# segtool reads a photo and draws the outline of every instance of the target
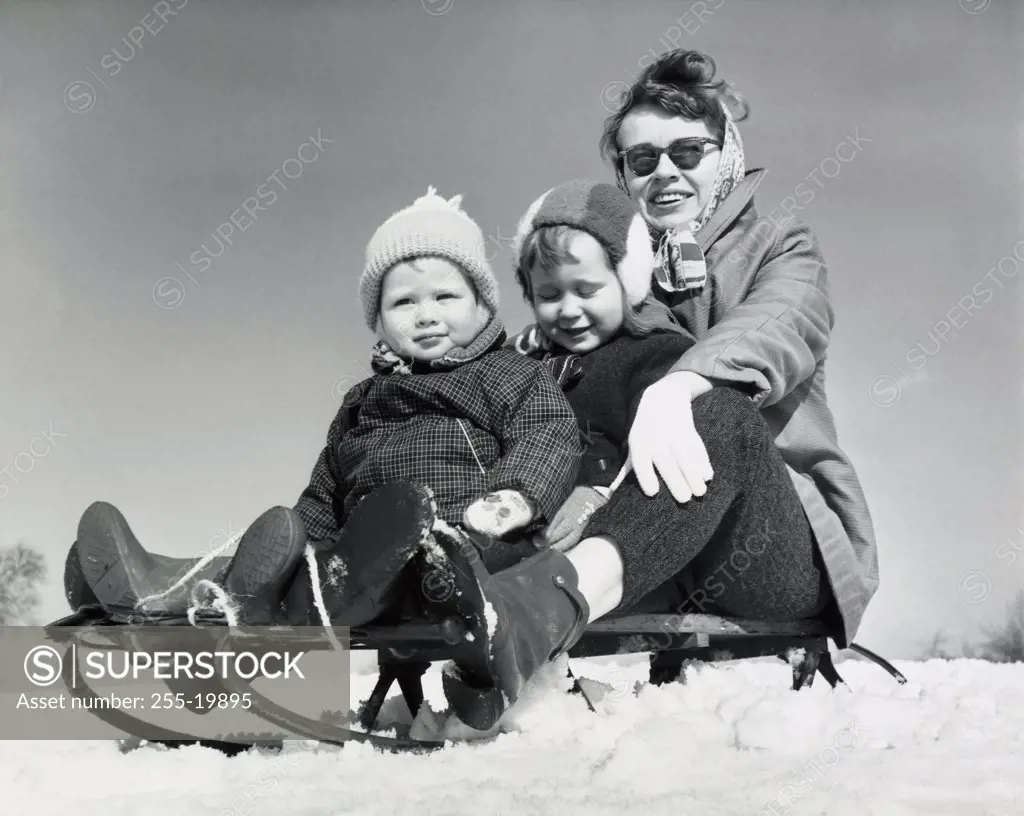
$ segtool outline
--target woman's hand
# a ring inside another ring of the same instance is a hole
[[[714,474],[704,445],[694,426],[691,403],[694,398],[711,389],[712,383],[694,372],[672,372],[647,388],[642,394],[628,440],[629,460],[642,490],[648,496],[655,496],[659,490],[658,473],[677,502],[683,503],[695,496],[704,496],[707,484]]]

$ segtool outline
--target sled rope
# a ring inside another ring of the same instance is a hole
[[[191,578],[211,563],[214,559],[239,540],[245,531],[233,535],[223,544],[206,554],[173,584],[162,592],[150,595],[137,601],[136,608],[141,610],[149,603],[169,595],[181,587]],[[206,581],[207,589],[213,582]],[[190,616],[194,614],[190,608]]]
[[[609,487],[609,494],[614,492],[621,484],[632,468],[631,458],[627,457],[627,461],[623,466],[613,482]]]
[[[335,635],[326,608],[323,598],[318,565],[315,555],[315,550],[311,544],[306,544],[304,555],[307,564],[314,598],[314,603],[323,626],[333,649],[338,652],[342,652],[342,647]]]

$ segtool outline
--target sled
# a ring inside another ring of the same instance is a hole
[[[775,656],[791,664],[793,691],[811,686],[818,673],[834,688],[843,683],[830,656],[826,626],[819,620],[773,623],[697,614],[669,615],[643,614],[603,619],[593,622],[567,656],[577,658],[651,652],[650,683],[660,685],[679,680],[687,663]],[[432,663],[451,659],[453,651],[466,637],[466,627],[454,617],[439,621],[408,622],[385,626],[368,625],[349,629],[347,649],[378,651],[379,680],[357,716],[362,730],[294,713],[255,690],[247,680],[228,677],[204,682],[211,691],[250,695],[251,711],[266,722],[307,739],[339,746],[351,741],[367,743],[382,751],[430,752],[441,748],[447,743],[372,733],[382,707],[395,682],[413,718],[424,701],[421,678]],[[84,628],[80,644],[101,649],[125,649],[124,640],[113,635],[111,627],[192,626],[185,616],[142,615],[131,609],[88,605],[46,627],[49,638],[69,644],[76,636],[68,627]],[[186,733],[153,726],[123,710],[91,707],[92,714],[119,730],[170,747],[199,744],[233,755],[257,745],[281,746],[281,738],[265,734],[231,734],[220,740],[201,740]],[[269,636],[229,629],[220,615],[196,616],[195,625],[208,631],[212,639],[228,638],[254,652],[271,647]],[[65,683],[70,693],[86,701],[97,696],[81,673],[72,676],[71,661],[65,661]],[[887,661],[855,643],[849,648],[881,666],[901,685],[907,679]],[[572,693],[581,695],[591,711],[596,712],[594,682],[579,683],[570,670]],[[301,645],[310,651],[333,649],[326,631]]]

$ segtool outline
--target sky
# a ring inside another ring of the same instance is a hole
[[[837,319],[828,356],[828,389],[840,436],[863,481],[878,537],[881,583],[857,640],[901,658],[915,656],[941,628],[954,643],[996,620],[1024,579],[1024,450],[1021,311],[1024,226],[1020,92],[1024,10],[1005,0],[883,2],[638,2],[403,0],[388,2],[0,2],[0,548],[23,541],[45,552],[52,568],[41,615],[48,620],[66,611],[59,578],[82,511],[95,499],[116,503],[149,550],[177,555],[203,554],[274,505],[293,506],[308,478],[344,389],[365,375],[371,343],[355,293],[365,245],[377,224],[434,185],[447,197],[457,194],[488,237],[507,326],[516,331],[529,317],[512,275],[508,246],[518,218],[537,194],[572,177],[612,179],[596,148],[607,105],[654,56],[675,45],[704,49],[752,105],[741,126],[749,166],[768,169],[755,201],[764,214],[792,195],[821,242],[831,281]]]

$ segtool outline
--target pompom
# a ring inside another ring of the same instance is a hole
[[[438,194],[435,187],[429,186],[426,194],[416,199],[408,209],[423,210],[450,210],[461,214],[465,214],[461,206],[462,198],[462,194],[455,195],[448,200]]]

